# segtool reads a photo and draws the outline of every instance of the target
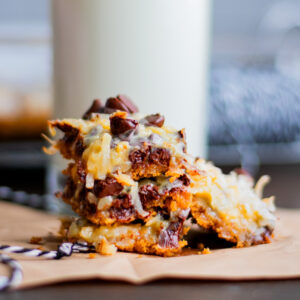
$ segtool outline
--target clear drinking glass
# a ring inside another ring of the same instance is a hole
[[[136,103],[142,113],[163,113],[169,125],[187,129],[188,151],[199,156],[206,156],[206,109],[209,56],[210,14],[210,0],[153,0],[149,1],[131,0],[52,0],[52,6],[54,53],[54,117],[79,117],[90,105],[93,98],[101,98],[104,102],[108,97],[120,94],[126,94]],[[54,169],[62,169],[64,165],[59,158],[54,158]]]

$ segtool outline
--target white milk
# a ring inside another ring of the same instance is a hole
[[[79,117],[90,105],[93,98],[101,98],[103,102],[110,96],[126,94],[135,102],[143,113],[161,113],[165,115],[167,123],[179,128],[187,128],[188,151],[199,156],[205,156],[206,134],[206,104],[210,17],[210,0],[53,0],[54,60],[55,117]]]

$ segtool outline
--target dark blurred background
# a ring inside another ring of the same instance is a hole
[[[226,172],[235,167],[241,165],[255,176],[266,173],[272,175],[272,182],[266,190],[267,194],[275,194],[280,207],[300,206],[297,180],[299,175],[300,143],[300,1],[296,0],[214,0],[213,4],[212,17],[212,46],[211,53],[209,115],[209,133],[208,158],[212,160]],[[0,198],[11,200],[39,207],[48,207],[45,203],[50,199],[51,195],[41,197],[49,192],[52,180],[48,167],[47,159],[41,151],[42,141],[39,134],[46,130],[46,120],[52,117],[52,74],[50,1],[46,0],[1,0],[0,5]]]

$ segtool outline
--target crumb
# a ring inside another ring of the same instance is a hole
[[[201,254],[211,254],[212,253],[210,249],[208,248],[204,248],[201,252]]]
[[[204,248],[205,250],[205,245],[202,243],[198,243],[197,246],[197,250],[198,248],[201,252]]]
[[[115,255],[117,251],[117,247],[115,245],[111,244],[104,238],[103,238],[100,243],[96,246],[96,251],[101,254],[104,255]]]
[[[91,259],[95,259],[96,257],[96,253],[89,253],[88,258]]]
[[[36,248],[39,250],[44,251],[46,249],[44,247],[40,246]]]
[[[140,255],[137,256],[137,258],[142,258],[144,256],[140,254]]]
[[[42,238],[40,237],[35,236],[31,237],[29,244],[30,243],[31,244],[41,244],[42,240]]]

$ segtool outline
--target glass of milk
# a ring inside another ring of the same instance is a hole
[[[166,123],[179,129],[186,128],[188,152],[198,156],[206,156],[206,106],[209,57],[210,13],[211,0],[65,0],[52,0],[54,56],[54,79],[55,117],[80,117],[87,110],[94,98],[101,98],[103,103],[108,97],[123,94],[129,96],[136,104],[142,113],[160,113],[166,116]]]

